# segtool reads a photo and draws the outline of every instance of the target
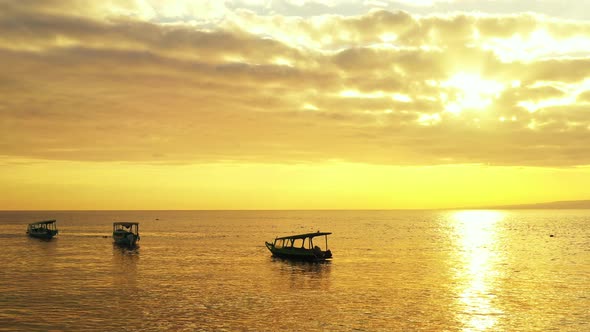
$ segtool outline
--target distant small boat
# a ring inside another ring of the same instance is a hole
[[[310,261],[323,261],[332,258],[332,254],[328,247],[327,236],[333,233],[328,232],[318,232],[314,233],[309,233],[275,238],[273,242],[265,242],[267,248],[269,249],[273,256],[288,259]],[[325,237],[325,248],[323,249],[319,247],[321,241],[317,241],[314,246],[314,238],[321,236]]]
[[[139,223],[133,222],[114,222],[113,225],[113,238],[115,243],[119,245],[128,246],[135,246],[136,242],[140,240],[139,231]]]
[[[46,221],[42,221],[28,224],[26,233],[32,237],[46,239],[50,239],[57,235],[58,231],[56,225],[56,220],[48,220]]]

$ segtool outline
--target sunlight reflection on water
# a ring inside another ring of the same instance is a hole
[[[460,211],[453,214],[454,228],[457,235],[458,247],[457,254],[461,255],[462,267],[457,269],[457,276],[460,281],[457,291],[459,295],[458,299],[464,307],[464,311],[458,313],[459,318],[464,324],[464,331],[485,331],[493,328],[502,312],[494,306],[493,301],[494,297],[491,284],[493,284],[497,275],[495,264],[498,258],[495,249],[497,231],[496,224],[504,218],[503,213],[496,211]]]

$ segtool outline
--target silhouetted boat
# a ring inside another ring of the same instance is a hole
[[[46,239],[50,239],[57,235],[58,231],[56,225],[56,220],[46,220],[48,221],[43,221],[32,223],[28,225],[26,233],[32,237]]]
[[[282,258],[297,260],[314,261],[321,261],[332,258],[332,254],[328,247],[327,236],[333,233],[319,231],[315,233],[309,233],[275,238],[274,242],[265,242],[266,246],[274,256]],[[314,238],[321,236],[325,237],[325,241],[318,241],[314,246]],[[325,249],[320,248],[319,242],[325,242]]]
[[[115,243],[119,245],[128,246],[135,246],[136,242],[140,240],[139,231],[139,223],[133,222],[114,222],[113,225],[113,238]]]

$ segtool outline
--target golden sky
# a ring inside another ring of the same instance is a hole
[[[233,209],[434,208],[523,203],[590,198],[590,1],[416,0],[317,1],[299,0],[170,1],[0,0],[0,187],[0,209]]]

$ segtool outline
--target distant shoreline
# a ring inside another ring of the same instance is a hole
[[[522,204],[518,204],[502,205],[494,206],[478,207],[484,209],[590,209],[590,200],[576,200],[574,201],[559,201],[538,203]]]

